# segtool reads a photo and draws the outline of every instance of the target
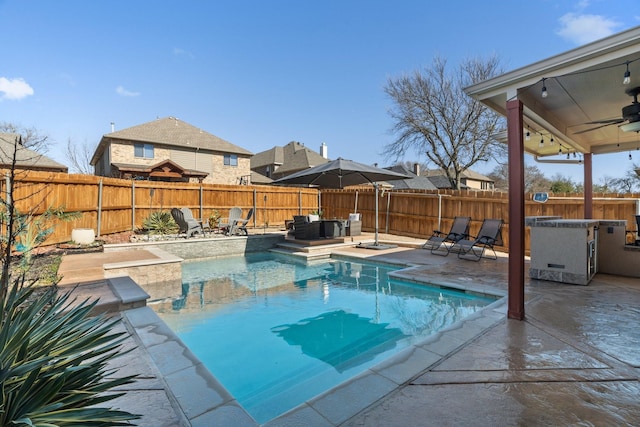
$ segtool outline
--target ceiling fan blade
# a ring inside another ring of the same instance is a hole
[[[622,123],[625,121],[623,119],[619,119],[610,123],[602,124],[599,126],[583,130],[577,132],[573,132],[574,135],[580,134],[596,130],[602,128],[612,125]]]
[[[612,119],[599,120],[595,121],[582,123],[585,124],[609,124],[620,123],[624,121],[624,119],[622,118],[616,118]]]

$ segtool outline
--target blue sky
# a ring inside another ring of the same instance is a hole
[[[635,0],[541,0],[429,1],[425,0],[221,1],[92,1],[0,0],[2,59],[0,63],[0,120],[39,130],[50,137],[49,156],[67,165],[64,150],[69,137],[74,143],[96,145],[114,121],[116,131],[161,117],[174,116],[255,153],[296,140],[315,150],[325,141],[330,158],[342,157],[385,167],[393,162],[380,156],[384,145],[394,140],[388,109],[392,106],[383,89],[387,80],[429,65],[437,54],[447,59],[452,71],[464,57],[498,55],[508,71],[640,24],[640,11]],[[626,153],[594,157],[594,181],[605,175],[620,176],[633,165]],[[582,182],[582,166],[538,165],[548,177],[557,172]],[[425,157],[409,153],[405,160],[426,161]],[[477,172],[489,173],[494,165],[476,167]]]

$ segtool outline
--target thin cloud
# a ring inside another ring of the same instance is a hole
[[[34,94],[33,88],[22,78],[8,79],[4,77],[0,77],[0,95],[1,93],[0,99],[18,100]]]
[[[561,27],[557,34],[569,41],[579,45],[585,44],[608,36],[614,33],[622,25],[620,22],[598,15],[568,13],[559,18]]]
[[[140,93],[138,92],[132,92],[127,90],[122,86],[118,86],[116,89],[116,93],[122,96],[129,97],[136,97],[140,95]]]
[[[195,57],[191,52],[178,48],[173,48],[173,54],[177,56],[187,56],[187,57],[192,59]]]

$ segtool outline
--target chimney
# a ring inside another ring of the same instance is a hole
[[[320,147],[320,154],[323,158],[328,159],[328,149],[326,143],[323,142]]]
[[[420,167],[419,163],[414,163],[413,165],[414,173],[416,176],[420,176]]]
[[[115,132],[115,123],[113,122],[110,123],[111,127],[111,133]]]

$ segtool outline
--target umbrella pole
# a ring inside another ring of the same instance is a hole
[[[378,220],[378,209],[379,211],[378,201],[379,187],[378,182],[374,183],[375,191],[375,238],[374,245],[378,246],[378,229],[379,225]]]
[[[355,193],[355,200],[354,213],[357,213],[358,211],[358,190],[356,190]]]
[[[373,184],[375,188],[375,238],[374,243],[365,243],[361,242],[355,247],[380,250],[381,249],[386,249],[398,247],[396,244],[379,244],[378,233],[379,224],[378,220],[379,202],[378,204],[379,186],[377,182]]]

